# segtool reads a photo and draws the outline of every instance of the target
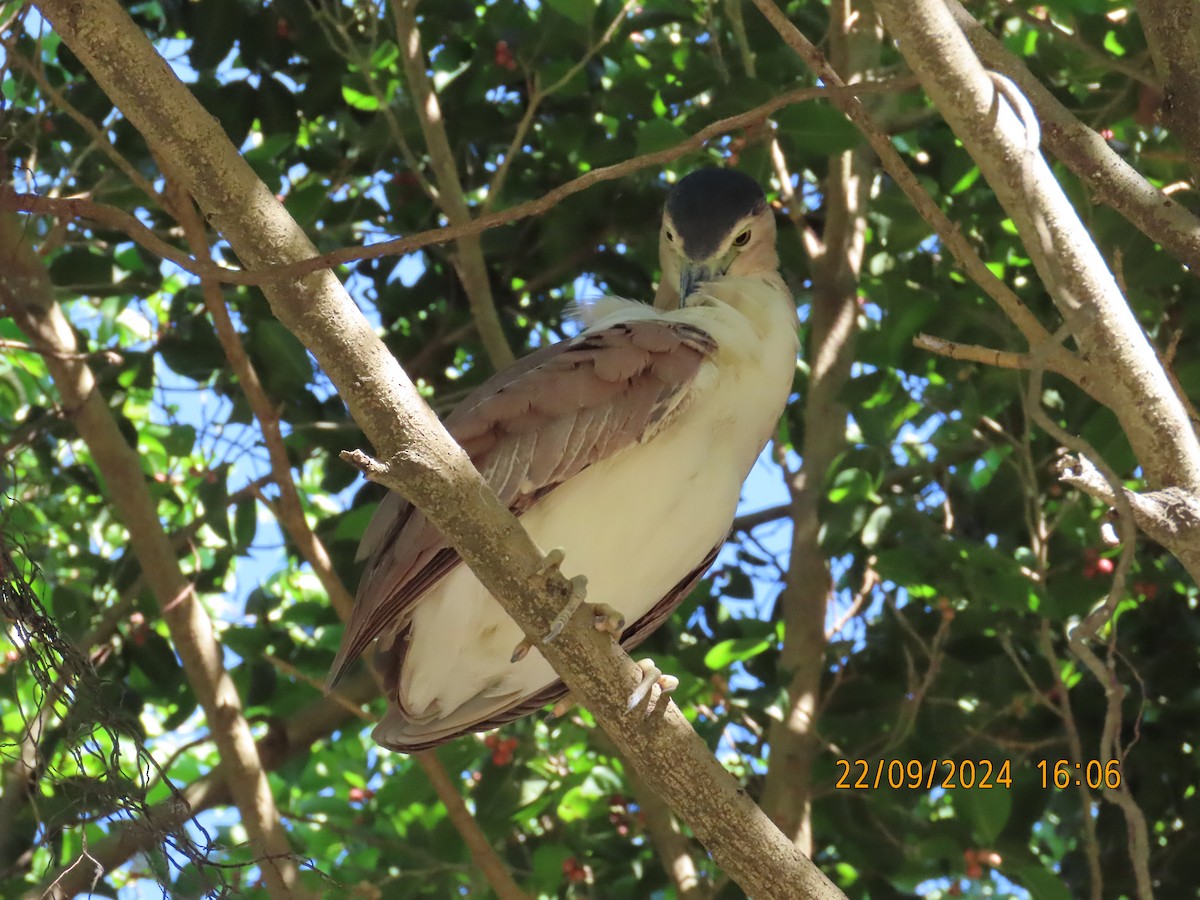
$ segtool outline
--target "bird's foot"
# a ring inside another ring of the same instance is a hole
[[[582,575],[577,575],[569,579],[572,590],[565,606],[552,621],[543,642],[551,642],[559,635],[576,610],[587,597],[587,577]],[[534,573],[534,577],[539,577],[552,570],[559,570],[565,558],[565,551],[560,546],[546,553]],[[611,608],[605,607],[606,611],[611,612]]]
[[[626,620],[622,614],[606,603],[586,604],[593,612],[593,626],[598,630],[610,634],[616,641],[624,628]],[[549,643],[561,633],[562,629],[578,607],[583,603],[582,598],[576,598],[576,592],[586,592],[586,579],[582,576],[577,576],[571,580],[575,590],[566,608],[557,616],[543,641]],[[527,655],[535,642],[525,637],[514,649],[511,659],[511,663],[517,663]],[[580,579],[580,583],[576,585],[576,579]]]
[[[587,578],[581,574],[569,579],[571,586],[571,592],[565,606],[552,621],[543,642],[549,643],[559,635],[571,617],[586,598]],[[554,548],[545,554],[533,574],[534,579],[552,570],[558,570],[565,558],[565,551],[561,548]],[[533,641],[527,637],[515,646],[510,662],[516,663],[523,659],[534,645]],[[602,605],[607,616],[613,612],[610,607]],[[621,617],[621,626],[625,622]]]
[[[641,680],[630,696],[626,710],[631,712],[645,702],[646,706],[644,715],[647,717],[659,707],[665,710],[666,705],[662,700],[664,695],[675,690],[680,685],[677,677],[665,674],[657,667],[652,659],[647,658],[638,661],[637,665],[642,672]]]
[[[555,547],[544,555],[540,563],[534,572],[535,577],[540,576],[553,569],[558,570],[565,558],[565,550],[561,547]]]
[[[587,577],[582,575],[576,575],[569,579],[572,589],[567,601],[562,610],[553,619],[547,632],[543,639],[543,643],[550,643],[560,634],[567,623],[587,597]]]
[[[606,603],[588,604],[593,614],[593,625],[596,630],[610,634],[615,640],[619,638],[626,622],[624,615]]]
[[[567,694],[553,705],[550,712],[546,717],[547,721],[552,721],[561,718],[575,706],[576,702],[572,694]]]

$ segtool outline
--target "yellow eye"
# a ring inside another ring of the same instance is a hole
[[[674,236],[671,231],[667,230],[665,233],[665,236],[668,242],[674,242]]]
[[[749,242],[751,235],[751,231],[748,229],[736,236],[732,244],[737,247],[743,247]]]

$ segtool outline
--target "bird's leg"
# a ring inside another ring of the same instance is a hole
[[[576,575],[569,579],[572,590],[565,606],[552,621],[543,642],[548,643],[556,638],[585,599],[587,594],[587,577],[582,575]],[[625,620],[621,614],[606,604],[594,604],[594,625],[599,630],[605,631],[616,637],[624,626]],[[559,569],[565,557],[563,548],[555,548],[545,554],[533,577],[538,577],[553,569]],[[527,636],[515,647],[510,661],[516,663],[525,657],[534,644]]]
[[[646,704],[645,716],[649,716],[660,705],[663,695],[675,690],[679,683],[678,678],[663,673],[655,664],[652,659],[647,658],[638,661],[637,665],[642,672],[642,677],[629,698],[627,709],[631,712],[649,698]],[[665,710],[665,702],[661,706]]]

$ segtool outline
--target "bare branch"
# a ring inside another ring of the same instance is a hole
[[[1009,77],[1031,101],[1042,124],[1043,138],[1049,151],[1087,185],[1096,201],[1109,205],[1150,238],[1160,244],[1194,272],[1200,272],[1200,219],[1168,195],[1149,184],[1141,174],[1112,149],[1098,133],[1080,121],[1035,78],[1024,64],[965,10],[957,0],[944,1],[984,65]]]
[[[1032,114],[1019,118],[1009,104],[1022,105],[1017,90],[998,88],[979,62],[945,5],[922,0],[901,5],[892,0],[882,0],[876,7],[932,99],[971,154],[1016,225],[1039,273],[1072,331],[1090,371],[1081,383],[1108,381],[1105,394],[1153,485],[1177,485],[1192,490],[1200,489],[1200,449],[1184,409],[1106,265],[1044,161],[1030,149]]]
[[[1035,358],[1034,354],[1012,352],[976,345],[958,343],[922,333],[913,338],[913,346],[951,359],[980,363],[1006,369],[1029,369],[1033,367]],[[1077,370],[1074,366],[1062,366],[1064,357],[1075,359],[1059,345],[1048,354],[1044,364],[1047,370],[1069,376]]]

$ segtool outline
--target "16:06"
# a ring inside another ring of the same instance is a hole
[[[1036,766],[1041,775],[1041,786],[1046,789],[1052,787],[1063,789],[1071,785],[1080,786],[1086,784],[1090,789],[1097,790],[1103,787],[1111,789],[1117,789],[1121,783],[1120,761],[1116,759],[1103,763],[1098,760],[1090,760],[1084,763],[1061,759],[1037,761]]]

